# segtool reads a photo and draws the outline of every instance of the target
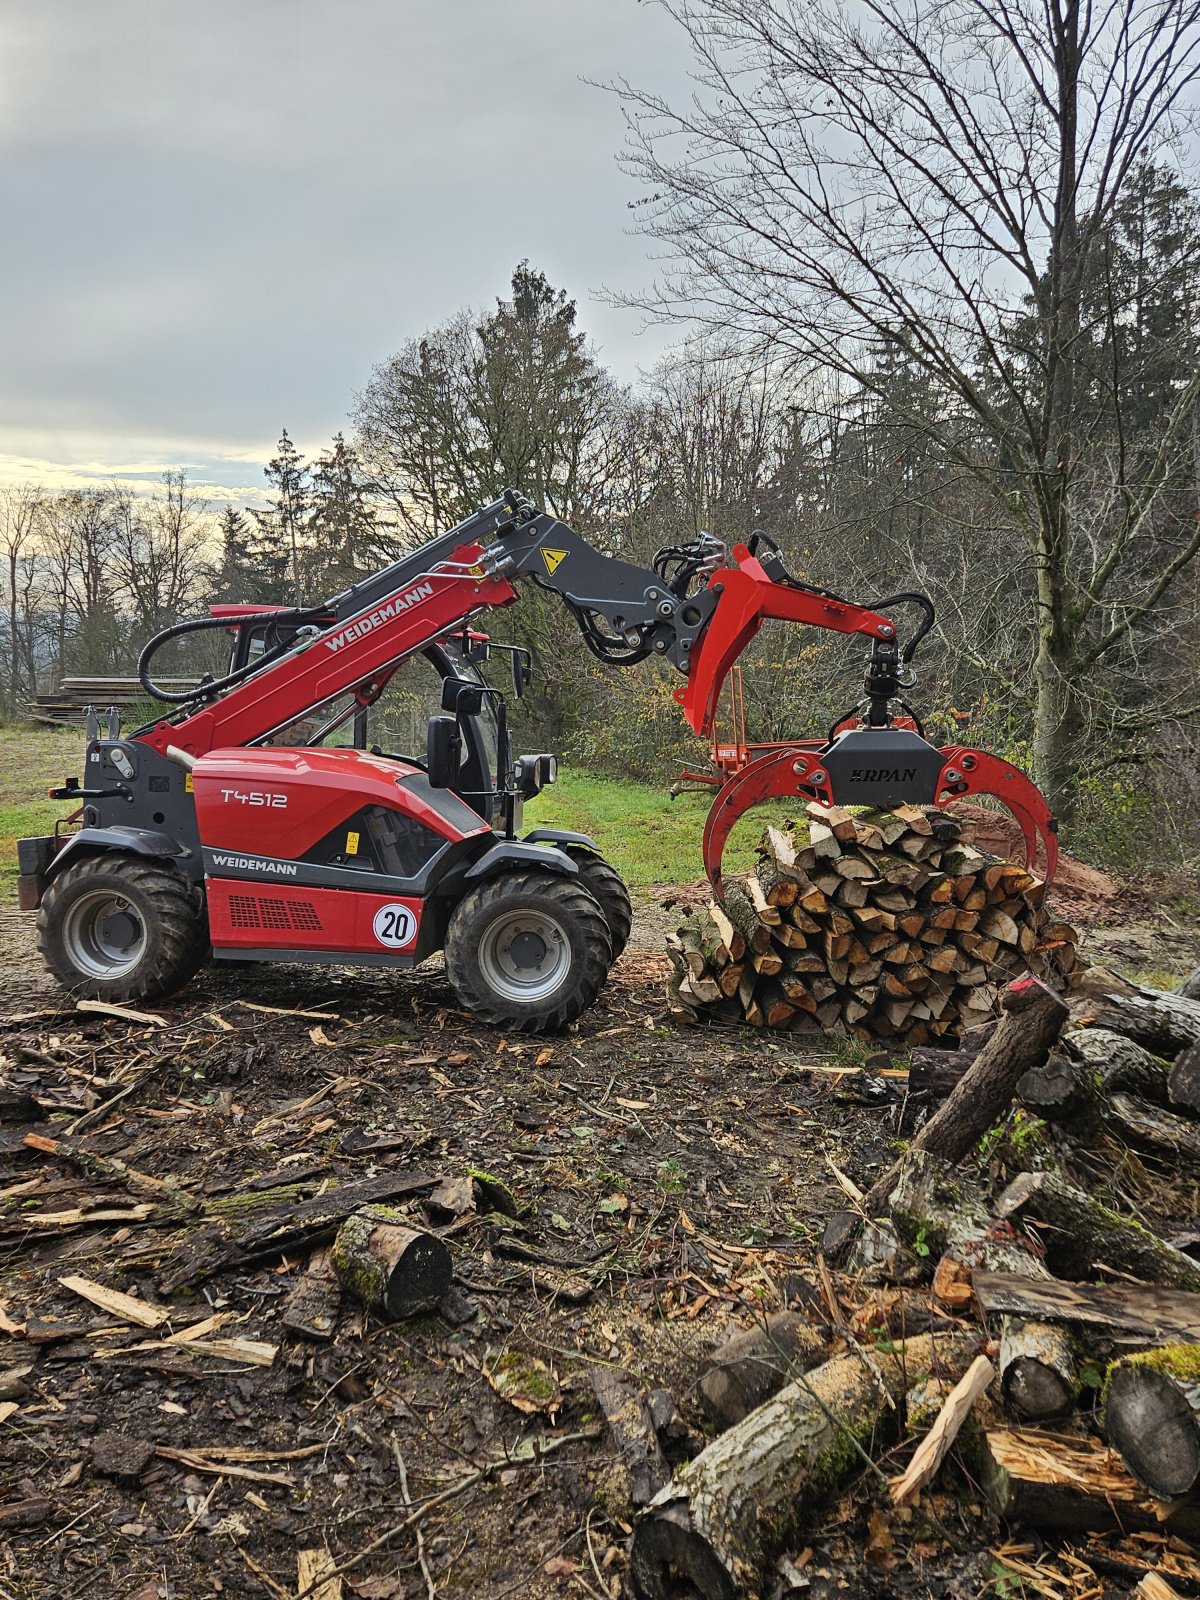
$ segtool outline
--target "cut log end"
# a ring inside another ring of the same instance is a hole
[[[1105,1427],[1108,1438],[1134,1477],[1161,1500],[1191,1493],[1200,1479],[1200,1360],[1194,1347],[1168,1347],[1117,1362],[1110,1375],[1105,1412]]]
[[[453,1266],[447,1245],[436,1235],[407,1226],[396,1213],[384,1206],[371,1206],[354,1213],[341,1227],[333,1245],[332,1260],[340,1281],[366,1304],[396,1321],[434,1308],[450,1287]]]

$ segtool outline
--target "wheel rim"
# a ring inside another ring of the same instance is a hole
[[[560,988],[571,966],[571,949],[563,927],[555,918],[542,911],[514,910],[498,917],[487,928],[480,942],[478,959],[481,972],[490,988],[505,999],[521,1002],[541,1001]]]
[[[108,890],[96,890],[77,899],[68,910],[63,923],[63,945],[75,969],[88,977],[107,980],[124,977],[134,970],[144,955],[147,942],[146,928],[140,916],[130,901]]]

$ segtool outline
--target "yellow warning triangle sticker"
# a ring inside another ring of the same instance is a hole
[[[562,549],[554,549],[547,547],[542,547],[541,554],[549,575],[553,575],[561,563],[566,559],[568,552]]]

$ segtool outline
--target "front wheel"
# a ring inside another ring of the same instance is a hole
[[[58,980],[73,993],[114,1002],[157,999],[183,987],[209,953],[204,919],[192,888],[177,871],[144,858],[112,853],[85,859],[65,869],[48,887],[38,912],[37,941],[40,953]]]
[[[611,937],[602,907],[579,879],[561,877],[545,870],[511,871],[477,886],[464,897],[450,918],[445,944],[446,972],[461,1002],[490,1022],[510,1025],[530,1034],[558,1030],[577,1018],[594,1001],[607,976],[612,959]]]

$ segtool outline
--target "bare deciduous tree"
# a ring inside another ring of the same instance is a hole
[[[1036,768],[1055,804],[1069,811],[1084,745],[1088,678],[1144,624],[1200,549],[1200,521],[1148,564],[1139,553],[1162,493],[1187,457],[1200,380],[1193,361],[1158,414],[1153,451],[1116,462],[1114,496],[1091,496],[1081,462],[1092,442],[1080,420],[1086,346],[1097,338],[1087,302],[1118,204],[1137,169],[1167,152],[1184,130],[1200,68],[1200,0],[1112,0],[1096,8],[1076,0],[860,0],[660,0],[688,32],[699,62],[697,93],[685,108],[623,86],[629,131],[626,166],[649,186],[640,225],[669,250],[663,283],[641,302],[657,314],[693,319],[878,392],[886,352],[895,352],[929,377],[939,403],[910,419],[958,466],[981,477],[1032,549],[1036,622]],[[1127,313],[1116,285],[1111,316]]]

